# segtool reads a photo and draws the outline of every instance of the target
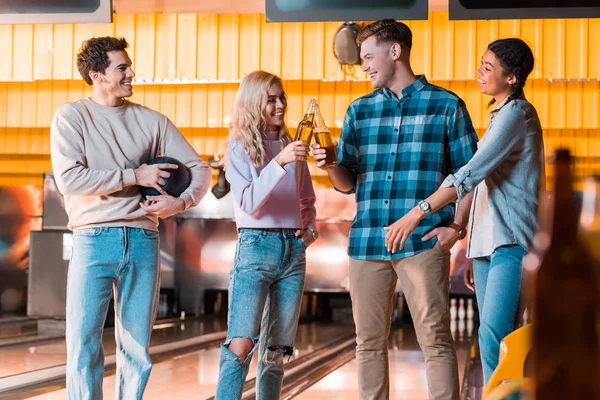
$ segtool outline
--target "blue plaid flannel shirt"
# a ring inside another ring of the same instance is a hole
[[[421,200],[426,198],[439,188],[446,176],[457,171],[470,160],[476,150],[478,139],[464,102],[453,93],[429,83],[424,76],[420,76],[414,83],[403,89],[401,99],[397,99],[390,89],[379,89],[354,101],[347,110],[338,147],[338,163],[356,175],[355,189],[347,193],[355,193],[357,209],[349,234],[348,254],[351,258],[369,260],[387,260],[411,256],[433,247],[437,238],[425,242],[421,240],[422,236],[436,227],[447,226],[453,222],[455,207],[453,203],[424,218],[406,242],[403,249],[393,254],[385,248],[385,238],[387,231],[383,229],[405,215]]]

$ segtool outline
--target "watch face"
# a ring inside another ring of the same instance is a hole
[[[419,208],[424,212],[429,212],[430,208],[430,204],[424,201],[423,201],[419,204]]]

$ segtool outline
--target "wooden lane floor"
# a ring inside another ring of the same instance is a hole
[[[212,348],[181,356],[155,364],[144,396],[146,400],[179,399],[206,399],[214,395],[217,380],[220,352],[219,348]],[[393,330],[389,338],[390,382],[390,398],[415,400],[428,399],[424,362],[412,325],[407,324]],[[357,369],[356,360],[352,360],[327,376],[310,388],[295,398],[303,400],[336,400],[357,398]],[[299,325],[296,343],[296,356],[299,357],[354,330],[353,325],[343,325],[331,323],[313,323]],[[459,364],[459,375],[462,382],[470,344],[472,337],[466,334],[455,337]],[[104,378],[104,400],[114,400],[115,375],[111,375]],[[32,398],[40,400],[55,400],[67,398],[65,389]],[[256,373],[257,358],[254,357],[247,379],[252,379]]]
[[[417,342],[415,333],[412,325],[404,325],[391,332],[389,340],[390,398],[401,400],[429,400],[423,355]],[[358,399],[357,367],[357,361],[354,359],[345,365],[331,373],[307,390],[294,398],[298,400],[337,400]],[[471,337],[464,335],[460,336],[456,335],[456,346],[459,368],[460,383],[462,381],[471,341]]]
[[[64,339],[46,342],[36,346],[31,345],[0,349],[0,377],[10,376],[66,363],[66,345]],[[159,321],[154,326],[150,344],[152,346],[171,342],[201,335],[226,330],[226,321],[209,317],[199,319],[190,319],[174,322],[163,322]],[[105,355],[115,354],[114,329],[105,329],[103,340]]]
[[[160,399],[205,399],[214,395],[217,381],[220,353],[220,349],[217,347],[199,351],[154,364],[144,396],[145,400]],[[295,345],[295,357],[300,357],[327,343],[334,341],[345,335],[354,331],[354,326],[350,324],[316,323],[309,323],[299,325]],[[104,399],[109,400],[114,399],[115,375],[105,376],[103,385]],[[44,400],[66,399],[66,390],[62,389],[57,391],[34,397],[31,399]],[[248,380],[255,377],[258,357],[254,357],[251,364]],[[286,356],[285,362],[289,361]]]

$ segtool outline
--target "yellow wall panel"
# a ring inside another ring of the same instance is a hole
[[[543,76],[549,78],[559,78],[564,76],[564,22],[561,20],[543,20],[544,32],[544,52],[542,60],[543,62]]]
[[[600,82],[591,82],[583,85],[582,92],[582,128],[592,128],[600,126]]]
[[[208,96],[208,91],[209,87],[206,85],[195,85],[192,87],[191,108],[192,109],[191,122],[193,127],[204,127],[208,126],[207,104]]]
[[[73,41],[74,25],[70,24],[55,24],[53,32],[53,53],[52,76],[53,79],[58,80],[75,79],[80,78],[78,71],[74,67],[75,52],[80,48],[81,43],[77,43],[75,47]]]
[[[565,90],[566,103],[565,112],[565,124],[566,128],[577,128],[582,126],[583,109],[582,108],[582,92],[583,84],[580,82],[567,82]]]
[[[301,82],[301,101],[299,105],[301,111],[298,115],[301,120],[310,102],[310,99],[313,98],[318,99],[319,107],[322,108],[321,103],[321,95],[320,91],[321,87],[320,82],[315,80],[306,80]],[[321,113],[323,111],[321,108]],[[325,117],[325,114],[322,115]]]
[[[115,37],[124,37],[128,41],[129,45],[128,51],[132,54],[136,54],[136,42],[138,41],[136,35],[136,14],[113,14],[113,24],[107,24],[113,26]],[[100,25],[106,25],[104,24],[88,24],[95,30]],[[139,37],[140,42],[149,39],[145,37]],[[91,34],[90,36],[97,36],[99,35]],[[78,45],[77,41],[75,44]]]
[[[302,79],[309,80],[318,80],[323,78],[325,73],[324,69],[325,63],[324,61],[326,52],[332,52],[332,42],[325,43],[325,22],[312,22],[304,24],[303,35],[303,41],[302,52],[303,50],[302,60],[303,64],[302,69]]]
[[[242,78],[251,72],[260,69],[260,65],[261,43],[260,39],[261,35],[261,16],[258,14],[241,14],[239,18],[240,33],[239,40],[239,77]]]
[[[137,60],[136,63],[142,62],[155,63],[155,77],[159,79],[172,79],[176,77],[177,45],[177,15],[171,14],[160,14],[157,16],[156,49],[154,59],[152,59],[143,54],[139,54],[144,58],[141,60]]]
[[[282,66],[281,77],[284,79],[302,79],[303,57],[303,23],[286,23],[282,25],[282,49],[281,53],[282,61]]]
[[[495,38],[512,37],[519,36],[520,26],[519,20],[497,20],[499,21],[494,21],[496,24]]]
[[[454,53],[454,37],[453,32],[449,29],[450,23],[446,15],[441,13],[433,13],[430,19],[430,29],[432,29],[432,43],[427,43],[427,47],[432,53],[432,73],[428,78],[434,80],[445,80],[450,79],[453,75],[454,65],[451,61]],[[421,44],[413,41],[413,46],[420,46]]]
[[[295,130],[302,119],[304,115],[305,109],[303,106],[303,82],[298,80],[289,80],[284,83],[287,96],[288,105],[287,109],[286,122],[289,128]]]
[[[13,65],[13,72],[12,79],[18,81],[29,81],[33,79],[33,25],[27,24],[15,25],[14,30],[13,55],[12,59]]]
[[[53,49],[53,24],[36,24],[34,27],[34,40],[33,49],[34,55],[33,59],[34,63],[33,68],[33,79],[38,80],[43,80],[52,79]]]
[[[210,128],[214,128],[221,127],[223,116],[223,84],[213,84],[207,94],[207,100],[206,104],[208,121],[206,126]]]
[[[325,55],[323,71],[323,78],[330,80],[340,80],[344,78],[340,64],[333,54],[332,48],[335,35],[341,24],[338,22],[325,22],[324,25]]]
[[[180,79],[187,80],[196,78],[197,56],[197,14],[181,14],[177,16],[177,72],[176,76]]]
[[[133,68],[136,74],[136,79],[153,79],[155,76],[155,61],[156,55],[155,51],[156,29],[156,16],[153,14],[141,14],[137,16],[135,30],[135,38],[144,38],[144,40],[138,40],[134,51],[129,50],[129,53],[132,58],[133,64]]]
[[[333,37],[342,23],[337,22],[277,23],[265,23],[263,14],[159,14],[153,15],[116,14],[114,24],[69,24],[41,25],[34,28],[30,25],[5,25],[0,27],[0,50],[12,58],[12,63],[0,65],[0,80],[58,79],[76,79],[75,54],[82,41],[90,37],[113,34],[127,38],[140,79],[162,79],[239,80],[249,72],[259,68],[281,75],[286,79],[367,79],[356,67],[355,76],[341,72],[332,50]],[[531,46],[538,62],[531,78],[600,78],[600,59],[596,53],[600,32],[600,19],[449,21],[447,12],[430,13],[429,21],[406,21],[413,31],[414,43],[412,58],[414,70],[434,80],[464,80],[473,77],[479,58],[493,39],[511,36],[521,37]],[[22,64],[26,68],[14,68]]]
[[[566,93],[566,82],[553,82],[551,89],[555,89],[549,91],[549,102],[548,109],[549,107],[548,123],[547,127],[558,128],[566,128],[566,120],[567,106],[566,102],[567,98]]]
[[[169,90],[160,90],[160,105],[158,109],[172,121],[176,121],[176,95],[177,91]]]
[[[220,16],[218,55],[218,64],[217,79],[222,80],[234,80],[239,78],[239,46],[240,42],[239,37],[240,36],[238,20],[239,14],[224,14]]]
[[[13,33],[14,25],[4,25],[0,24],[0,53],[5,61],[0,63],[0,80],[4,81],[8,81],[12,79],[12,72],[13,68],[12,62],[6,60],[12,60],[13,56]]]
[[[547,129],[551,127],[549,115],[551,110],[549,101],[550,83],[546,80],[536,80],[528,83],[533,87],[533,95],[528,98],[536,108],[541,125],[543,129]]]
[[[37,96],[37,84],[34,82],[23,82],[22,85],[22,95],[21,99],[22,105],[22,110],[21,108],[22,115],[20,123],[20,126],[33,127],[37,125],[36,117],[37,115],[37,107],[40,102]]]
[[[588,41],[587,51],[588,57],[588,63],[589,67],[587,76],[591,78],[600,79],[600,57],[598,54],[598,50],[600,46],[598,42],[600,37],[600,18],[598,19],[592,19],[588,20],[588,33],[587,37]]]
[[[479,90],[477,82],[473,80],[466,82],[466,93],[463,99],[465,102],[474,127],[477,128],[481,128],[487,126],[490,114],[490,110],[487,106],[489,100],[482,96]]]
[[[53,110],[57,110],[61,105],[68,101],[68,85],[69,81],[54,80],[52,83],[53,88],[52,93],[52,106]],[[46,125],[48,126],[51,124],[49,123]]]
[[[8,109],[7,105],[8,99],[8,83],[4,83],[0,82],[0,128],[7,127]],[[2,140],[1,136],[0,140]],[[15,84],[10,84],[13,85]]]
[[[227,128],[229,127],[231,120],[235,98],[237,93],[238,85],[236,84],[224,84],[223,87],[223,115],[221,125],[222,127]]]
[[[542,37],[543,37],[543,20],[522,20],[520,23],[520,38],[526,42],[531,48],[535,58],[534,69],[529,77],[532,79],[540,78],[544,77],[543,72],[543,64],[542,62],[544,54],[544,49]]]
[[[17,127],[21,126],[22,104],[22,83],[15,84],[7,85],[7,102],[6,107],[7,111],[6,126],[9,127]]]
[[[197,55],[197,79],[216,79],[219,60],[218,61],[219,25],[219,16],[216,14],[206,14],[204,15],[199,15],[198,22],[198,36],[199,40],[197,42],[198,46]]]
[[[261,44],[260,65],[261,69],[281,76],[282,66],[282,30],[283,24],[279,23],[268,23],[264,21],[261,24],[261,35],[260,40]]]
[[[431,46],[431,36],[430,21],[406,21],[407,24],[413,33],[413,45],[411,51],[411,65],[414,71],[419,71],[416,73],[422,73],[427,76],[431,76],[432,67]],[[416,43],[418,39],[420,43]]]
[[[160,109],[161,105],[160,86],[158,85],[150,85],[146,86],[143,86],[138,89],[138,86],[134,87],[134,93],[138,93],[142,94],[139,103],[143,104],[143,105],[156,110]]]
[[[565,76],[576,78],[583,78],[587,77],[588,66],[585,57],[588,45],[588,20],[584,19],[569,19],[565,21],[566,28],[565,33]]]
[[[494,39],[496,34],[492,34],[493,30],[491,21],[483,21],[479,20],[475,22],[475,36],[476,44],[475,48],[476,66],[479,67],[481,60],[481,58],[488,46]]]
[[[453,78],[461,80],[471,80],[476,78],[476,69],[478,64],[477,59],[481,56],[475,53],[475,34],[474,29],[477,24],[473,21],[451,21],[450,25],[453,32],[453,39],[454,43],[460,43],[461,45],[454,46],[454,53],[451,60],[452,64]]]
[[[191,126],[191,87],[185,85],[175,92],[175,118],[171,121],[177,126]]]
[[[331,129],[337,127],[335,121],[336,121],[335,106],[335,89],[334,85],[328,84],[323,83],[325,82],[318,82],[319,86],[318,91],[318,100],[320,109],[327,125]],[[307,103],[305,103],[305,107],[307,107]]]
[[[227,127],[231,117],[231,111],[239,83],[226,83],[187,84],[136,84],[131,101],[146,105],[167,115],[180,127]],[[575,129],[600,129],[600,83],[595,81],[566,81],[530,80],[525,88],[526,97],[536,106],[543,127],[550,129],[570,128]],[[0,87],[0,126],[21,127],[48,127],[57,108],[67,101],[74,101],[90,95],[93,90],[82,80],[67,81],[54,80],[48,81],[3,83]],[[322,110],[328,121],[338,127],[350,102],[373,90],[369,81],[337,82],[310,80],[284,80],[284,87],[288,96],[288,117],[297,124],[312,97],[333,96],[333,110]],[[476,128],[484,128],[487,124],[490,111],[487,106],[490,98],[481,94],[475,80],[450,81],[432,81],[432,83],[452,90],[464,100]]]

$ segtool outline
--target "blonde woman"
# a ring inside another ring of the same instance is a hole
[[[305,250],[317,237],[315,226],[315,195],[306,162],[309,148],[301,141],[292,142],[284,122],[287,101],[280,77],[263,71],[255,71],[246,76],[241,83],[234,106],[227,157],[226,179],[230,182],[234,200],[238,239],[233,269],[230,274],[228,323],[228,336],[221,349],[220,371],[216,394],[218,400],[241,399],[243,385],[254,350],[259,345],[259,361],[257,375],[257,399],[279,399],[283,374],[283,356],[292,354],[305,278]]]

